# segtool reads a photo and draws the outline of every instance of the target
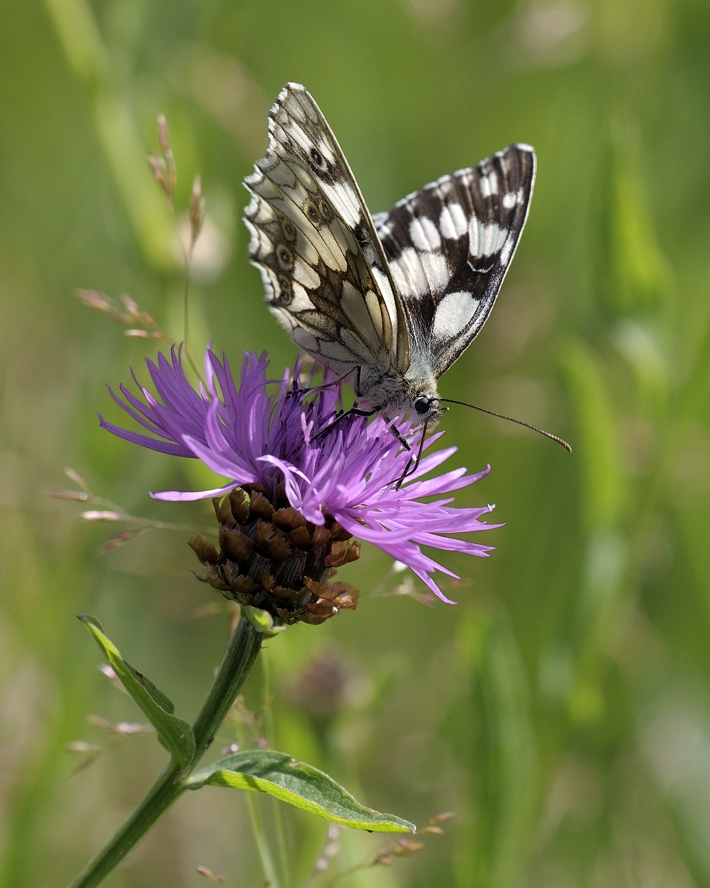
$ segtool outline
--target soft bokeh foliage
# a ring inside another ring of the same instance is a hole
[[[187,208],[193,176],[200,171],[209,212],[193,268],[192,335],[196,355],[209,338],[238,365],[243,349],[268,350],[275,366],[291,362],[295,351],[263,306],[259,274],[247,264],[241,181],[266,147],[266,110],[286,80],[303,81],[328,116],[374,212],[446,172],[471,164],[514,140],[534,144],[540,172],[530,219],[498,306],[480,338],[442,381],[441,392],[540,424],[572,441],[574,455],[516,427],[454,407],[445,418],[446,437],[472,471],[492,463],[492,475],[457,498],[460,505],[496,504],[495,554],[475,563],[451,553],[446,562],[467,581],[444,590],[460,602],[456,608],[381,595],[403,581],[372,548],[341,577],[376,595],[322,627],[296,626],[272,641],[245,700],[252,711],[271,701],[261,723],[244,712],[223,728],[220,744],[267,733],[274,746],[329,772],[366,803],[422,824],[440,810],[459,814],[413,858],[351,878],[351,885],[557,888],[710,885],[710,513],[710,385],[710,201],[710,6],[703,0],[385,0],[287,3],[276,0],[31,0],[0,7],[0,354],[3,379],[0,430],[0,651],[0,885],[40,888],[65,884],[104,841],[157,773],[165,756],[152,737],[139,734],[70,777],[81,758],[64,751],[69,741],[111,744],[92,712],[114,723],[139,720],[135,708],[95,668],[98,654],[73,614],[92,611],[132,663],[170,695],[182,717],[193,718],[224,646],[229,622],[214,593],[195,582],[186,531],[148,532],[102,556],[96,551],[120,525],[81,522],[79,504],[44,497],[47,490],[69,486],[62,467],[75,466],[98,494],[137,514],[210,532],[208,507],[154,503],[147,490],[211,486],[198,467],[131,446],[99,430],[96,412],[118,419],[103,383],[117,384],[158,349],[154,340],[130,338],[107,315],[89,310],[72,294],[76,287],[132,296],[174,340],[182,338],[182,273],[168,209],[144,158],[157,149],[156,113],[166,113],[177,160],[179,204]],[[184,798],[107,886],[204,885],[196,866],[227,874],[234,885],[258,885],[262,877],[243,796],[209,788]],[[286,813],[297,886],[328,842],[322,820]],[[378,849],[378,839],[344,834],[333,866],[349,866]],[[266,803],[261,809],[270,831],[275,811]]]

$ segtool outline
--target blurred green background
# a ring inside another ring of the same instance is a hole
[[[445,443],[459,446],[455,461],[493,473],[457,499],[462,504],[493,504],[505,527],[477,539],[497,546],[489,560],[443,556],[464,581],[444,587],[457,607],[383,594],[396,588],[387,557],[372,549],[340,575],[369,592],[357,613],[345,613],[321,627],[295,626],[271,643],[246,692],[246,706],[260,712],[266,695],[272,722],[225,724],[219,743],[269,732],[272,744],[329,771],[366,803],[422,824],[444,809],[458,816],[415,857],[353,877],[343,885],[580,888],[710,886],[710,435],[707,394],[710,377],[710,4],[705,0],[340,0],[170,0],[4,0],[0,9],[0,264],[2,401],[0,411],[0,885],[63,886],[99,848],[157,774],[165,757],[152,736],[137,736],[72,774],[86,757],[65,751],[72,740],[110,747],[116,738],[86,720],[137,721],[137,709],[96,670],[101,654],[73,615],[94,613],[126,657],[171,696],[183,717],[194,717],[226,642],[229,618],[213,591],[196,583],[186,532],[150,532],[103,556],[96,551],[121,526],[83,522],[80,504],[47,498],[47,490],[72,487],[62,470],[71,465],[102,495],[138,515],[210,529],[210,506],[159,504],[146,492],[204,483],[197,466],[138,449],[99,430],[96,413],[120,418],[103,384],[120,384],[160,347],[154,341],[126,338],[117,323],[79,304],[74,287],[129,294],[176,340],[182,339],[182,272],[167,208],[144,160],[157,146],[155,114],[166,113],[178,166],[180,202],[186,206],[194,173],[201,172],[209,216],[192,283],[193,351],[210,339],[238,366],[243,349],[268,350],[278,371],[296,352],[263,306],[261,278],[247,263],[241,180],[266,149],[266,111],[286,80],[303,81],[327,115],[374,213],[421,185],[520,140],[537,147],[539,174],[529,222],[495,312],[477,341],[442,381],[442,392],[536,423],[571,440],[574,455],[515,427],[456,407],[447,414]],[[105,882],[111,886],[202,886],[198,864],[225,874],[236,887],[262,884],[244,794],[207,789],[183,798],[125,865]],[[326,842],[326,822],[284,811],[296,885],[302,884]],[[342,833],[339,853],[317,885],[378,850],[381,838]],[[312,702],[331,687],[324,710]],[[271,831],[273,805],[261,811]]]

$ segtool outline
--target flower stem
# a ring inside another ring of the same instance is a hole
[[[238,623],[206,700],[193,726],[196,745],[196,757],[190,770],[192,770],[213,740],[216,731],[222,723],[253,666],[259,653],[264,636],[243,614]]]
[[[98,885],[137,844],[164,813],[186,789],[185,780],[193,770],[208,747],[255,663],[264,637],[246,617],[242,616],[233,634],[208,696],[193,726],[196,743],[196,750],[193,760],[186,769],[171,760],[153,785],[109,842],[73,881],[70,888],[91,888]]]

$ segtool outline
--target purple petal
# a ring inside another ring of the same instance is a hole
[[[240,485],[233,483],[226,486],[209,490],[193,492],[167,491],[159,492],[150,492],[151,498],[166,501],[179,501],[188,502],[220,496],[233,490]]]
[[[455,447],[432,449],[444,433],[436,432],[423,441],[423,456],[414,471],[402,478],[421,442],[421,431],[408,419],[398,420],[398,429],[411,448],[409,452],[397,442],[383,418],[339,417],[342,401],[340,383],[331,371],[324,372],[324,384],[309,390],[307,398],[292,382],[303,370],[301,363],[275,381],[267,378],[268,358],[246,353],[242,365],[240,386],[236,384],[226,356],[219,358],[209,348],[205,354],[205,384],[191,385],[182,367],[182,349],[173,347],[169,357],[161,354],[147,365],[157,398],[135,380],[136,394],[121,386],[118,394],[110,390],[112,398],[147,433],[125,430],[99,417],[101,426],[117,436],[159,452],[198,459],[227,480],[223,487],[197,492],[168,491],[152,494],[157,500],[188,501],[221,495],[243,484],[262,484],[267,495],[273,495],[282,481],[290,504],[312,523],[321,525],[330,515],[351,533],[374,544],[407,566],[443,601],[450,603],[431,576],[436,572],[456,576],[422,552],[421,546],[485,557],[492,548],[461,538],[461,534],[496,528],[479,520],[493,507],[455,508],[451,494],[478,481],[491,470],[469,475],[463,467],[430,476],[457,451]]]

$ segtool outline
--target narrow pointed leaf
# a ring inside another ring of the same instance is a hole
[[[619,520],[624,508],[629,479],[623,465],[618,437],[620,424],[617,420],[609,380],[605,374],[602,359],[579,339],[571,339],[562,353],[562,366],[577,414],[581,441],[581,451],[585,477],[585,497],[581,500],[584,510],[584,517],[588,525],[593,528],[611,526]]]
[[[172,703],[153,683],[124,660],[118,650],[103,632],[101,625],[91,615],[81,615],[79,618],[89,630],[103,652],[108,662],[126,690],[135,701],[156,730],[160,741],[182,767],[186,767],[193,759],[195,751],[195,742],[191,727],[187,722],[173,714],[174,708]]]
[[[326,774],[310,765],[295,761],[289,754],[268,750],[249,750],[228,755],[195,773],[187,780],[187,788],[198,789],[205,785],[221,786],[271,794],[281,800],[330,820],[353,828],[375,832],[416,832],[414,825],[398,817],[381,813],[364,806]]]

